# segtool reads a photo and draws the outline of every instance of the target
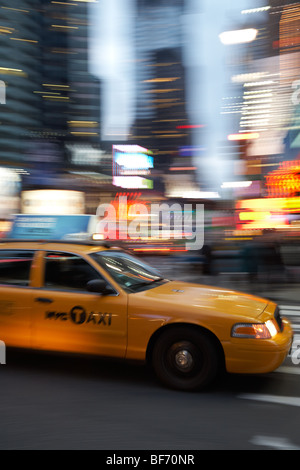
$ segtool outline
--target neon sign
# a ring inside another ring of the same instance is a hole
[[[266,176],[266,184],[269,197],[292,197],[297,196],[300,192],[300,159],[295,161],[291,161],[285,162],[280,163],[279,168]]]

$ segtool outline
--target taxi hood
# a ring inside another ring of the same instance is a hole
[[[228,289],[216,287],[177,281],[169,281],[159,286],[142,292],[137,295],[142,294],[145,300],[160,302],[169,306],[173,304],[176,309],[183,308],[185,312],[190,308],[199,308],[207,311],[226,314],[249,317],[256,319],[260,316],[268,304],[268,300],[248,294]]]

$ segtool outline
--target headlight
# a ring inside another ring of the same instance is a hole
[[[278,331],[275,325],[272,320],[269,320],[265,323],[239,323],[234,325],[231,332],[231,337],[244,338],[267,339],[269,339],[276,335]]]

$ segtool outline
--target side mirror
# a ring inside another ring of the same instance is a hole
[[[87,289],[88,291],[105,295],[110,294],[115,292],[107,283],[106,281],[98,279],[94,279],[96,280],[92,280],[87,283]]]

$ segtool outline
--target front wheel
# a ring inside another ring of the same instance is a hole
[[[217,375],[219,363],[219,357],[216,345],[209,335],[204,332],[196,330],[191,327],[173,327],[166,331],[159,337],[154,346],[152,361],[155,373],[162,383],[171,388],[179,390],[190,391],[199,390],[208,385]]]

